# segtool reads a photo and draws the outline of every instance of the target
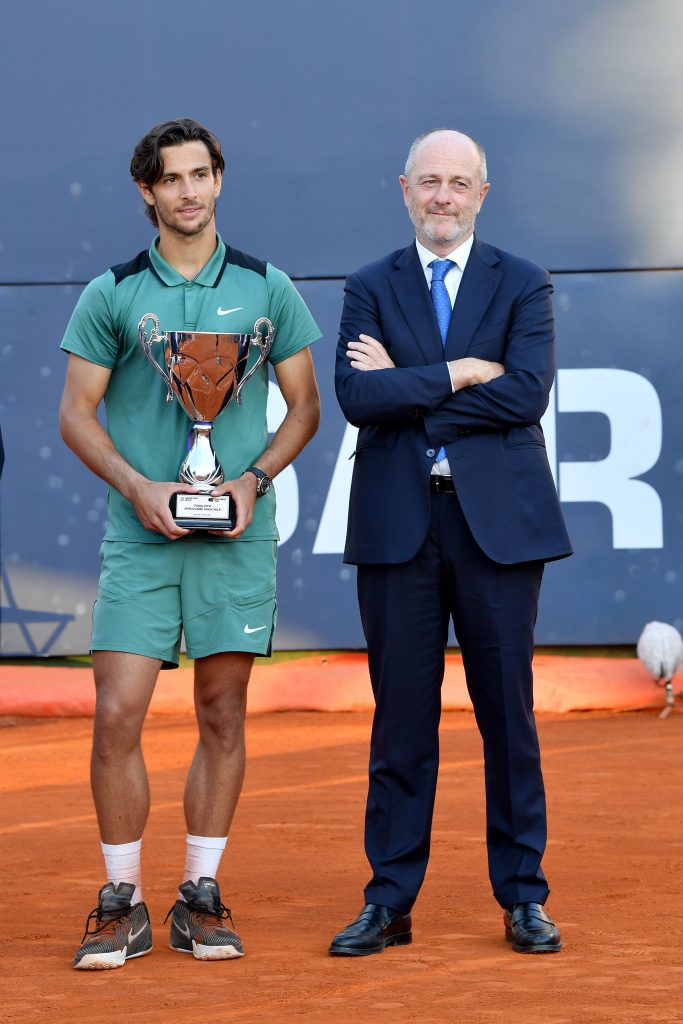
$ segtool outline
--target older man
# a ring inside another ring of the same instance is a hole
[[[438,725],[449,617],[453,621],[484,746],[489,870],[494,896],[504,909],[505,935],[517,952],[556,952],[562,948],[559,932],[543,908],[549,891],[541,865],[546,839],[545,798],[533,709],[533,634],[544,562],[571,554],[539,422],[546,408],[554,370],[554,329],[549,276],[541,267],[482,242],[472,231],[489,188],[484,151],[472,138],[456,131],[436,130],[414,141],[400,183],[416,236],[414,243],[363,268],[347,280],[336,366],[336,393],[347,419],[360,428],[354,466],[345,560],[358,565],[358,594],[376,704],[372,735],[365,840],[373,875],[365,890],[365,905],[357,919],[332,940],[332,955],[361,956],[412,941],[411,910],[426,872],[438,765]]]

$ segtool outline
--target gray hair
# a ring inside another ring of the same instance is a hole
[[[406,177],[409,177],[414,161],[416,152],[422,142],[429,137],[436,134],[453,131],[470,140],[475,147],[478,153],[480,161],[480,165],[481,181],[482,185],[487,182],[487,168],[485,152],[482,145],[475,139],[465,133],[453,129],[443,128],[435,128],[420,135],[415,139],[410,147],[406,160],[404,173]]]

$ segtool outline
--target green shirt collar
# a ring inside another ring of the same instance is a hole
[[[215,287],[222,275],[226,260],[226,247],[220,235],[216,233],[216,247],[212,256],[194,279],[194,283],[207,287]],[[188,283],[186,279],[160,256],[158,250],[159,236],[157,236],[150,247],[149,256],[152,267],[162,282],[168,286],[184,285]]]

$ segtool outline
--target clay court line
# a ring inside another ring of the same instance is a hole
[[[242,793],[240,800],[305,791],[322,790],[332,787],[349,785],[367,782],[367,773],[339,778],[246,791]],[[59,826],[65,826],[88,823],[95,823],[95,813],[92,813],[61,818],[19,823],[11,826],[0,828],[0,835],[12,835],[36,829]],[[622,743],[610,741],[609,743],[577,745],[546,749],[541,753],[544,761],[556,755],[575,754],[604,749],[614,750],[619,747],[636,745],[631,741]],[[483,767],[483,757],[459,761],[441,762],[440,771],[449,772],[471,767]],[[154,805],[153,811],[176,810],[183,806],[182,801],[168,801]],[[650,739],[645,739],[634,743],[650,743]]]

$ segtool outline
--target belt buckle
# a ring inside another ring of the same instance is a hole
[[[438,493],[449,493],[454,491],[453,478],[439,475],[434,473],[431,477],[433,490]]]

